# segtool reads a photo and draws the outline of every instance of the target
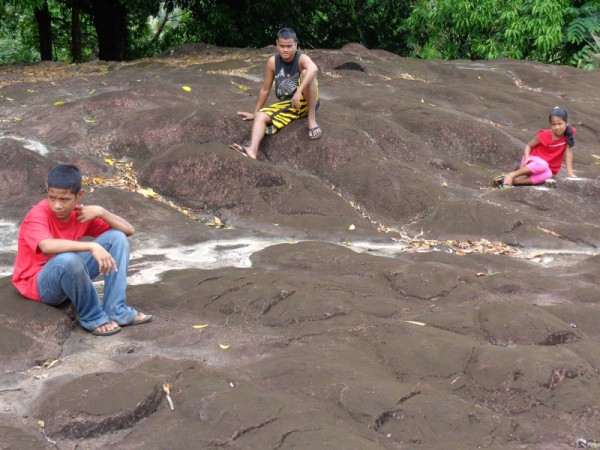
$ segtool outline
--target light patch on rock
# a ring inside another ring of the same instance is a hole
[[[19,137],[15,136],[6,136],[0,135],[0,139],[11,139],[20,142],[24,142],[24,148],[29,150],[34,151],[42,156],[48,156],[49,151],[45,145],[38,141],[33,140]]]

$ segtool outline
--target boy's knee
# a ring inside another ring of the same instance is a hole
[[[117,245],[129,247],[129,242],[126,235],[122,231],[111,229],[102,234],[98,239],[110,244],[113,246]]]
[[[261,111],[259,111],[255,113],[254,121],[260,123],[266,124],[270,119],[270,116],[267,114]]]
[[[87,270],[85,265],[83,261],[77,253],[69,252],[58,254],[53,257],[52,262],[55,265],[63,267],[66,272],[70,273],[73,277],[78,277],[84,274],[87,274]]]

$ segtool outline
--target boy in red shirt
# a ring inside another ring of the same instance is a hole
[[[83,205],[79,203],[84,194],[81,173],[76,166],[61,164],[53,167],[48,175],[47,188],[48,197],[33,207],[23,220],[19,230],[17,254],[12,281],[20,293],[29,299],[52,305],[58,305],[68,299],[72,301],[78,313],[81,326],[96,335],[105,336],[116,334],[121,330],[120,325],[140,324],[150,322],[153,316],[140,313],[126,305],[126,280],[129,257],[129,246],[127,238],[135,232],[134,227],[124,219],[97,205]],[[100,274],[104,274],[104,302],[100,301],[92,280]],[[94,237],[95,241],[80,241],[85,236]]]

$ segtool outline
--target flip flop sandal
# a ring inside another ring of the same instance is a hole
[[[315,127],[309,128],[309,139],[314,140],[315,140],[319,139],[322,135],[323,134],[320,125],[317,124]],[[318,131],[318,135],[317,133]]]
[[[247,157],[249,157],[249,155],[247,153],[246,148],[238,144],[232,144],[228,146],[230,147],[229,148],[234,150],[239,153]]]
[[[493,182],[495,186],[499,186],[503,184],[504,180],[504,175],[498,175],[500,176],[496,176],[493,180]]]
[[[137,320],[135,320],[131,322],[128,324],[126,325],[139,325],[151,322],[153,318],[153,315],[150,315],[146,314],[144,318]]]
[[[116,334],[120,332],[121,331],[121,327],[117,326],[117,327],[111,330],[102,332],[103,331],[88,330],[90,333],[96,336],[111,336]],[[101,324],[104,325],[109,324],[107,323],[105,324]]]

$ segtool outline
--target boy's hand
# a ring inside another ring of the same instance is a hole
[[[291,101],[291,106],[295,109],[299,109],[300,105],[300,101],[302,94],[297,91],[296,92],[292,98]]]
[[[118,271],[118,268],[116,262],[107,250],[99,244],[94,244],[90,251],[92,255],[98,263],[100,273],[106,275],[110,274],[111,270]]]
[[[75,207],[77,219],[80,223],[84,223],[95,218],[100,217],[105,213],[105,209],[103,207],[95,205],[90,205],[86,206],[82,205],[78,205]]]
[[[242,116],[243,120],[246,121],[253,121],[254,119],[254,115],[253,113],[243,112],[237,112],[238,115]]]

